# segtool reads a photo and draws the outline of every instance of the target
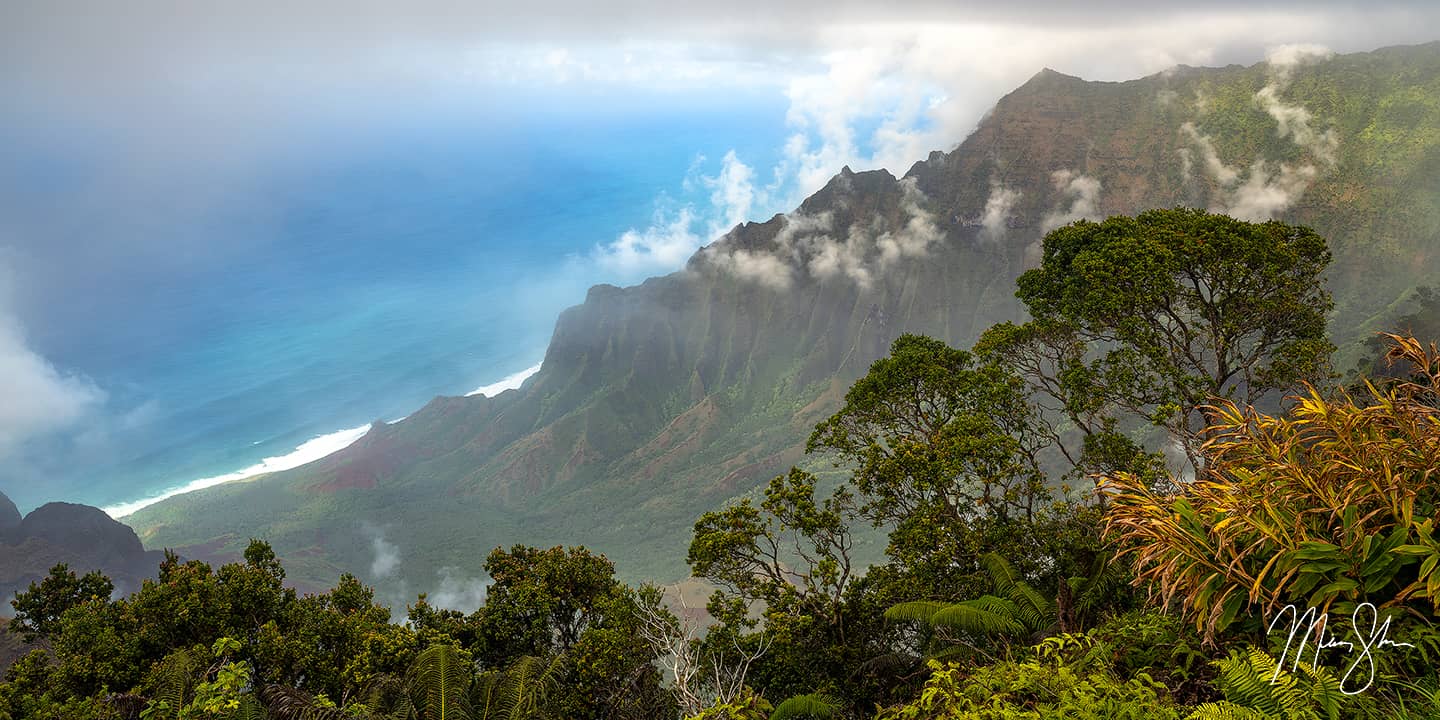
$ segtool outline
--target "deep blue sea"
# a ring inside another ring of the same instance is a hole
[[[593,282],[636,282],[595,261],[594,250],[629,229],[645,230],[658,209],[690,205],[704,218],[710,190],[685,178],[718,173],[722,156],[732,148],[765,182],[786,135],[784,98],[754,96],[703,102],[681,97],[571,104],[561,97],[515,98],[500,111],[468,106],[300,129],[256,160],[242,184],[194,190],[205,195],[205,212],[191,212],[187,187],[131,196],[119,182],[113,199],[65,207],[82,181],[111,160],[103,137],[85,137],[83,125],[10,134],[6,188],[21,187],[36,235],[0,238],[30,286],[19,308],[31,347],[63,372],[85,377],[106,394],[103,407],[64,436],[27,448],[26,461],[0,472],[0,487],[24,509],[59,499],[115,508],[206,478],[246,471],[270,458],[273,466],[316,455],[345,444],[373,420],[401,418],[438,394],[460,395],[538,364],[559,310],[579,302]]]

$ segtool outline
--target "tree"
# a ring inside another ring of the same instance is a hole
[[[108,602],[114,590],[112,582],[102,573],[95,571],[79,576],[64,563],[59,563],[51,569],[49,575],[38,583],[31,582],[27,591],[18,593],[11,602],[16,614],[10,627],[21,632],[26,642],[33,642],[40,638],[50,638],[58,629],[61,616],[68,610],[83,603],[99,600]]]
[[[508,551],[497,549],[487,559],[486,568],[493,580],[486,602],[466,623],[474,628],[476,656],[485,670],[512,674],[523,657],[548,666],[558,663],[546,676],[558,674],[560,687],[546,698],[547,711],[566,718],[633,718],[669,704],[660,691],[661,678],[655,667],[652,649],[639,632],[641,621],[634,593],[615,579],[611,561],[582,547],[539,549],[516,545]]]
[[[990,576],[993,593],[953,603],[930,601],[915,601],[898,604],[886,611],[887,619],[918,621],[975,638],[995,635],[1029,639],[1052,628],[1057,624],[1055,604],[1017,576],[1013,568],[999,554],[991,552],[983,556],[982,560]]]
[[[831,496],[818,504],[815,499],[816,477],[797,468],[773,479],[765,491],[765,498],[757,509],[748,498],[719,511],[707,512],[697,522],[688,557],[694,575],[712,580],[745,600],[763,602],[773,607],[796,607],[820,617],[831,626],[840,627],[843,593],[855,574],[851,553],[853,543],[848,526],[856,511],[853,496],[843,487],[835,489]]]
[[[1031,401],[1028,385],[1002,362],[987,360],[929,337],[905,334],[893,342],[890,355],[875,362],[847,393],[843,407],[816,427],[807,444],[807,452],[827,454],[850,470],[860,499],[858,511],[876,527],[889,527],[888,556],[913,575],[926,596],[963,595],[985,583],[978,557],[998,545],[1012,548],[1025,573],[1038,572],[1039,542],[1045,536],[1032,530],[1044,517],[1052,499],[1044,471],[1054,434]]]
[[[934,338],[905,334],[893,342],[890,355],[873,363],[866,375],[849,388],[842,409],[818,425],[807,443],[807,452],[831,452],[854,467],[853,482],[865,500],[860,510],[878,526],[939,519],[966,520],[982,513],[1004,520],[1014,516],[1032,518],[1046,497],[1041,455],[1048,444],[1042,421],[1029,402],[1024,382],[1000,363],[987,363],[966,351],[953,348]]]
[[[662,589],[645,584],[637,591],[638,631],[647,642],[670,683],[670,690],[683,717],[698,716],[708,708],[738,702],[749,689],[745,682],[751,665],[766,653],[770,645],[764,640],[744,648],[734,627],[722,628],[702,642],[698,623],[691,617],[679,618],[664,605]],[[739,624],[738,618],[731,623]]]
[[[919,622],[948,632],[946,639],[974,648],[974,642],[990,637],[1034,640],[1053,631],[1068,633],[1080,630],[1076,621],[1077,611],[1102,605],[1113,581],[1114,567],[1107,558],[1101,558],[1095,575],[1071,577],[1062,585],[1056,599],[1047,597],[1020,577],[1012,565],[997,552],[982,555],[981,561],[989,576],[990,592],[979,597],[954,602],[932,601],[909,601],[892,606],[885,613],[886,619]],[[954,648],[941,647],[941,653]]]
[[[1333,305],[1320,277],[1332,258],[1323,239],[1308,228],[1273,221],[1257,224],[1191,209],[1147,211],[1136,217],[1115,216],[1099,223],[1078,221],[1046,235],[1041,265],[1019,277],[1017,293],[1033,319],[1022,325],[1007,323],[989,329],[977,347],[988,356],[1021,366],[1035,390],[1052,401],[1046,408],[1070,421],[1086,437],[1112,435],[1101,447],[1116,451],[1116,419],[1123,415],[1148,421],[1166,430],[1181,446],[1197,471],[1206,422],[1204,407],[1214,396],[1250,405],[1275,392],[1328,377],[1332,346],[1325,334],[1327,313]],[[1114,458],[1096,457],[1096,447],[1066,449],[1075,464],[1116,470]]]
[[[599,621],[602,599],[619,592],[621,586],[613,577],[614,567],[611,561],[582,547],[541,549],[517,545],[507,551],[497,548],[486,558],[485,569],[493,581],[485,604],[473,616],[481,662],[492,667],[504,667],[520,656],[547,656],[565,651],[576,644],[585,630]]]

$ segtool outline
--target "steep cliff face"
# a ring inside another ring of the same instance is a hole
[[[110,577],[120,592],[136,590],[145,577],[154,577],[163,553],[145,550],[135,532],[130,527],[116,521],[97,508],[69,503],[50,503],[34,510],[22,519],[13,503],[0,493],[0,614],[9,614],[8,601],[15,592],[26,590],[30,583],[42,579],[56,563],[66,563],[72,570],[81,573],[98,570]]]
[[[131,518],[147,541],[223,557],[252,535],[266,536],[318,580],[343,568],[364,572],[376,541],[395,545],[405,557],[405,580],[422,589],[444,568],[475,569],[486,550],[500,543],[585,543],[612,555],[626,575],[668,578],[683,573],[684,544],[695,515],[749,490],[796,461],[810,426],[836,408],[845,388],[903,332],[922,332],[964,346],[992,323],[1018,318],[1013,281],[1035,258],[1043,232],[1071,220],[1185,204],[1310,224],[1333,241],[1337,339],[1357,339],[1395,299],[1440,266],[1440,44],[1294,64],[1175,71],[1125,83],[1091,83],[1046,70],[1000,101],[972,135],[950,153],[934,152],[899,179],[885,172],[842,172],[790,214],[740,226],[694,256],[683,271],[628,288],[597,286],[583,304],[560,315],[541,371],[521,389],[492,398],[439,398],[400,423],[378,426],[350,449],[304,468],[171,500]]]
[[[17,506],[6,496],[0,492],[0,539],[2,539],[11,531],[20,525],[22,521],[22,517],[18,510]]]

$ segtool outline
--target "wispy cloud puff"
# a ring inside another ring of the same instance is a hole
[[[377,528],[367,527],[365,532],[370,536],[373,558],[370,568],[371,579],[382,580],[392,577],[400,567],[401,563],[400,548],[387,540],[383,531]]]
[[[1099,218],[1099,198],[1102,186],[1098,179],[1066,169],[1052,172],[1051,180],[1061,199],[1061,207],[1045,215],[1041,224],[1042,234],[1061,226],[1082,219],[1094,220]]]
[[[784,216],[782,226],[769,246],[760,249],[739,247],[731,243],[718,243],[703,250],[699,260],[703,267],[777,289],[789,288],[797,276],[804,275],[822,280],[845,279],[864,289],[872,288],[877,276],[903,260],[924,257],[945,235],[926,206],[927,199],[913,179],[900,180],[902,218],[896,223],[879,216],[863,218],[845,228],[836,228],[833,213],[808,214],[800,210]]]
[[[1278,46],[1267,51],[1267,63],[1270,81],[1256,93],[1254,100],[1276,123],[1276,132],[1279,137],[1288,139],[1308,154],[1308,160],[1297,163],[1284,163],[1256,157],[1245,170],[1227,165],[1220,157],[1213,139],[1199,130],[1193,121],[1180,126],[1181,135],[1199,155],[1203,170],[1219,189],[1219,195],[1212,204],[1212,210],[1226,213],[1243,220],[1258,221],[1272,219],[1292,207],[1305,193],[1324,167],[1334,166],[1339,140],[1333,129],[1318,130],[1315,126],[1315,118],[1305,107],[1285,103],[1281,96],[1292,80],[1297,69],[1305,64],[1324,61],[1335,54],[1327,48],[1313,44]],[[1189,152],[1182,154],[1183,170],[1188,175],[1194,168]]]
[[[1007,228],[1007,222],[1011,216],[1014,205],[1021,199],[1022,195],[1020,191],[1007,188],[998,183],[992,183],[991,190],[986,202],[981,218],[981,238],[991,241],[997,241],[1003,237]]]
[[[437,573],[438,583],[433,591],[427,593],[427,602],[433,606],[468,613],[473,612],[483,605],[486,599],[490,582],[484,578],[469,576],[457,567],[442,567]]]
[[[629,229],[615,240],[596,248],[592,256],[602,269],[626,280],[679,269],[697,249],[717,239],[735,226],[751,219],[758,213],[773,210],[778,184],[759,185],[754,169],[742,161],[732,148],[723,156],[719,170],[714,176],[696,171],[706,159],[699,157],[691,176],[685,179],[685,187],[699,186],[709,191],[707,204],[689,204],[676,208],[664,208],[657,210],[651,226],[643,230]],[[738,256],[727,261],[750,272],[766,274],[766,262],[763,258]],[[771,273],[771,284],[785,284],[780,275]]]
[[[1334,164],[1338,138],[1332,127],[1321,132],[1311,126],[1313,115],[1302,106],[1286,104],[1279,96],[1289,84],[1296,69],[1304,64],[1321,61],[1332,57],[1335,53],[1326,47],[1314,44],[1290,44],[1273,48],[1267,52],[1267,64],[1273,80],[1256,93],[1255,100],[1277,123],[1277,134],[1283,138],[1291,138],[1295,144],[1309,151],[1315,158],[1328,165]]]
[[[627,278],[649,273],[669,271],[679,267],[704,241],[693,229],[696,219],[692,208],[682,207],[670,217],[658,211],[655,224],[644,230],[629,229],[613,242],[597,248],[596,258],[601,267]]]

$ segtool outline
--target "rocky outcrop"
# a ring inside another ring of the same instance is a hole
[[[64,563],[79,574],[97,570],[110,577],[118,592],[125,593],[138,589],[143,579],[155,575],[163,553],[146,551],[134,530],[110,517],[98,508],[70,503],[56,502],[37,508],[21,519],[17,510],[12,517],[17,519],[0,537],[0,597],[6,601],[0,608],[0,613],[9,611],[8,598],[44,577],[57,563]],[[15,505],[0,493],[0,512]]]

